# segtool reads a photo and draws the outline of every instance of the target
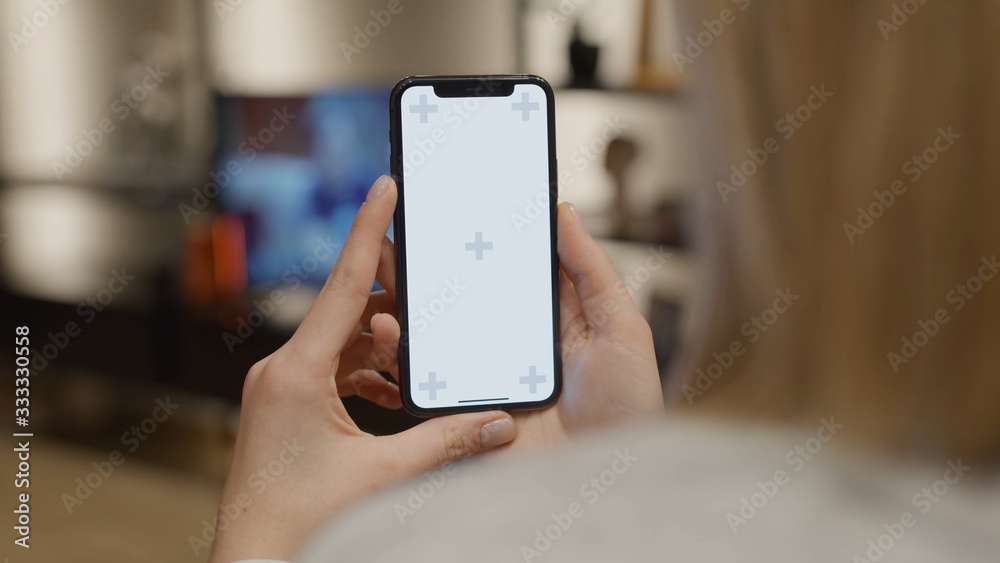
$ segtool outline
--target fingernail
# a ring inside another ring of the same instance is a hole
[[[375,182],[370,189],[366,197],[366,201],[372,200],[382,194],[388,186],[389,182],[392,179],[387,175],[382,175]]]
[[[575,219],[580,220],[580,217],[578,212],[574,204],[570,202],[567,202],[567,205],[572,215]]]
[[[503,444],[513,440],[516,434],[516,430],[512,419],[508,418],[500,418],[487,423],[481,427],[481,447],[484,449],[492,448]]]

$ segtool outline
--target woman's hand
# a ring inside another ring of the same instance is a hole
[[[558,209],[558,252],[560,260],[560,314],[563,381],[563,390],[557,404],[544,410],[515,412],[514,416],[518,426],[518,436],[504,451],[529,449],[563,439],[580,430],[616,424],[664,412],[664,404],[650,328],[633,301],[607,253],[587,232],[572,205],[564,202]]]
[[[244,383],[241,421],[232,464],[221,502],[211,561],[222,563],[247,558],[289,559],[313,528],[346,504],[374,490],[425,472],[439,465],[509,442],[517,433],[510,415],[502,412],[469,413],[432,419],[400,434],[378,437],[362,432],[350,418],[339,396],[355,394],[390,408],[399,408],[399,388],[383,379],[374,369],[396,369],[384,361],[394,357],[400,329],[392,317],[381,313],[396,311],[391,283],[392,246],[385,237],[397,198],[395,183],[384,176],[373,185],[357,216],[336,265],[300,327],[286,344],[251,368]],[[380,282],[391,291],[370,294],[377,271]]]
[[[517,438],[508,446],[495,452],[524,450],[558,441],[579,430],[619,423],[664,412],[664,405],[650,328],[636,307],[608,255],[587,232],[572,205],[564,203],[558,207],[558,251],[560,259],[560,315],[563,370],[563,392],[555,406],[540,410],[514,412],[518,428]],[[378,320],[385,325],[385,333],[392,341],[378,348],[382,365],[396,366],[399,325],[391,315],[380,315]],[[398,405],[398,391],[394,386],[379,404]],[[385,269],[391,268],[392,248],[388,245],[383,251],[387,255]],[[394,287],[387,285],[386,299],[394,299]]]

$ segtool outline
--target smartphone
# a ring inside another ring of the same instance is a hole
[[[554,132],[553,90],[543,78],[530,75],[485,75],[481,76],[414,76],[399,81],[390,94],[391,168],[400,194],[392,226],[396,248],[398,318],[401,328],[399,359],[401,397],[407,412],[424,417],[474,410],[543,408],[557,401],[562,381],[559,336],[559,279],[556,237],[557,169]]]

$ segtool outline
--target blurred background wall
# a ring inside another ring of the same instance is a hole
[[[671,55],[680,44],[671,0],[382,0],[343,2],[314,0],[26,0],[0,3],[0,26],[7,42],[0,50],[0,303],[13,326],[30,325],[32,337],[31,421],[38,474],[32,483],[37,550],[11,554],[11,561],[203,561],[208,554],[194,541],[212,519],[233,439],[242,380],[249,366],[281,344],[297,324],[329,269],[368,184],[388,169],[388,91],[399,78],[414,74],[538,73],[555,86],[560,199],[573,201],[611,255],[654,330],[661,367],[670,363],[691,275],[684,211],[694,172],[689,99]],[[394,432],[416,423],[411,417],[347,400],[361,427],[373,432]],[[147,426],[135,448],[123,436],[157,413],[158,400],[180,405],[165,419]],[[126,460],[106,477],[98,470],[114,451]],[[334,250],[325,261],[316,257],[325,246]],[[276,290],[286,299],[267,305]]]

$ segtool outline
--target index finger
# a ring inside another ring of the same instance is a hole
[[[383,240],[390,224],[397,199],[395,182],[388,176],[381,176],[371,187],[365,201],[357,213],[340,255],[317,298],[289,342],[296,354],[326,364],[332,364],[350,337],[368,301],[383,247]]]
[[[395,264],[396,256],[394,243],[388,237],[384,237],[382,244],[376,276],[376,281],[390,294],[395,296],[396,292],[396,271]]]

